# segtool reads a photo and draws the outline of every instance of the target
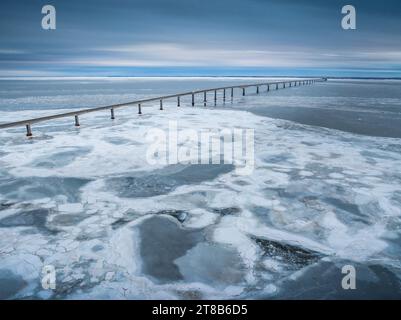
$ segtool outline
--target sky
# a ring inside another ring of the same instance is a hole
[[[55,76],[246,76],[314,76],[401,77],[401,0],[372,1],[368,0],[132,0],[0,0],[0,77]],[[356,30],[345,30],[341,28],[342,6],[352,4],[356,9]],[[56,30],[42,30],[42,7],[49,4],[56,8]]]

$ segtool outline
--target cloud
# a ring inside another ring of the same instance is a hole
[[[318,50],[305,47],[288,46],[271,46],[275,49],[257,47],[246,49],[225,46],[221,47],[214,45],[197,45],[174,43],[147,43],[131,45],[104,47],[93,49],[87,57],[80,56],[56,61],[60,64],[105,67],[165,67],[169,66],[180,67],[211,67],[215,66],[224,67],[340,67],[365,67],[368,63],[370,68],[377,68],[389,65],[398,65],[401,60],[401,51],[386,52],[382,51],[358,51],[350,50],[337,53],[333,53],[329,50]]]
[[[16,49],[12,49],[0,48],[0,55],[12,55],[25,54],[26,52],[27,51]]]

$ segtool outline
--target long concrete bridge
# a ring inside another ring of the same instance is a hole
[[[227,99],[226,94],[229,94],[232,100],[234,96],[234,90],[237,89],[241,90],[242,97],[246,95],[246,90],[250,88],[256,88],[256,94],[259,94],[263,90],[267,91],[306,85],[310,85],[319,82],[326,81],[326,78],[315,78],[313,79],[308,79],[292,80],[273,82],[250,84],[213,88],[187,92],[151,98],[123,103],[99,107],[76,110],[76,111],[29,119],[10,123],[0,124],[0,129],[4,129],[9,128],[25,126],[26,130],[26,136],[31,137],[32,135],[32,125],[38,123],[68,117],[74,117],[74,125],[80,127],[79,116],[86,114],[100,111],[109,110],[110,112],[111,119],[115,119],[115,109],[136,105],[138,108],[138,114],[142,114],[142,105],[149,102],[160,101],[160,110],[163,110],[163,100],[177,98],[177,107],[181,107],[181,97],[187,96],[191,96],[191,105],[195,107],[195,97],[200,94],[203,99],[202,102],[206,107],[207,99],[207,92],[214,92],[214,101],[217,102],[217,92],[222,91],[224,101]]]

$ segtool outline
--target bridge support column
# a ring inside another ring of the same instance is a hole
[[[27,137],[31,137],[32,135],[31,125],[30,124],[26,124],[26,131],[27,131],[26,135]]]
[[[164,101],[160,100],[160,110],[163,110],[163,102]]]
[[[217,96],[217,90],[214,90],[214,102],[216,106]]]
[[[195,105],[194,94],[193,92],[192,94],[192,106],[194,106]]]
[[[141,108],[141,104],[138,104],[138,114],[141,115],[142,113]]]
[[[242,95],[245,96],[245,88],[242,88]]]
[[[226,99],[226,89],[223,89],[223,101],[227,100]]]
[[[208,92],[204,91],[204,106],[208,105],[207,104],[207,93]]]
[[[257,86],[256,93],[259,94],[259,86]]]
[[[78,127],[80,126],[79,119],[78,115],[75,115],[75,126]]]
[[[177,107],[180,107],[180,96],[178,96],[177,99]]]
[[[234,92],[234,88],[231,88],[231,100],[233,100]]]
[[[114,111],[113,107],[111,110],[110,108],[111,116],[111,120],[114,120],[115,118]]]

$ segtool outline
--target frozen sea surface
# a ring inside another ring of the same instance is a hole
[[[74,128],[71,118],[34,126],[34,139],[26,139],[23,128],[1,130],[0,139],[0,298],[72,299],[77,298],[125,299],[266,298],[302,299],[371,298],[401,298],[400,282],[401,272],[401,142],[394,125],[401,113],[401,97],[394,92],[395,82],[377,84],[337,81],[255,95],[251,94],[215,105],[190,107],[187,100],[179,110],[174,101],[166,102],[163,113],[156,104],[144,105],[142,117],[136,114],[136,107],[118,110],[114,122],[106,112],[81,117],[81,128]],[[77,107],[105,104],[161,94],[224,84],[259,81],[255,79],[155,79],[82,80],[70,81],[1,81],[0,122],[7,122]],[[167,129],[171,120],[178,120],[179,129],[253,128],[255,132],[255,169],[251,175],[238,175],[234,165],[150,165],[146,159],[146,134],[150,128]],[[41,274],[43,265],[54,265],[57,272],[57,285],[54,291],[41,289]],[[365,118],[371,131],[359,133],[358,114],[365,115],[369,111],[379,117],[391,114],[388,131],[381,131],[379,118]],[[357,290],[343,290],[341,267],[347,264],[355,266],[357,273]],[[329,111],[339,116],[307,124],[312,109],[316,119]],[[296,109],[296,118],[287,119],[292,113],[271,114],[275,110]],[[347,111],[349,126],[340,120]],[[375,88],[377,97],[371,97],[371,88]]]

